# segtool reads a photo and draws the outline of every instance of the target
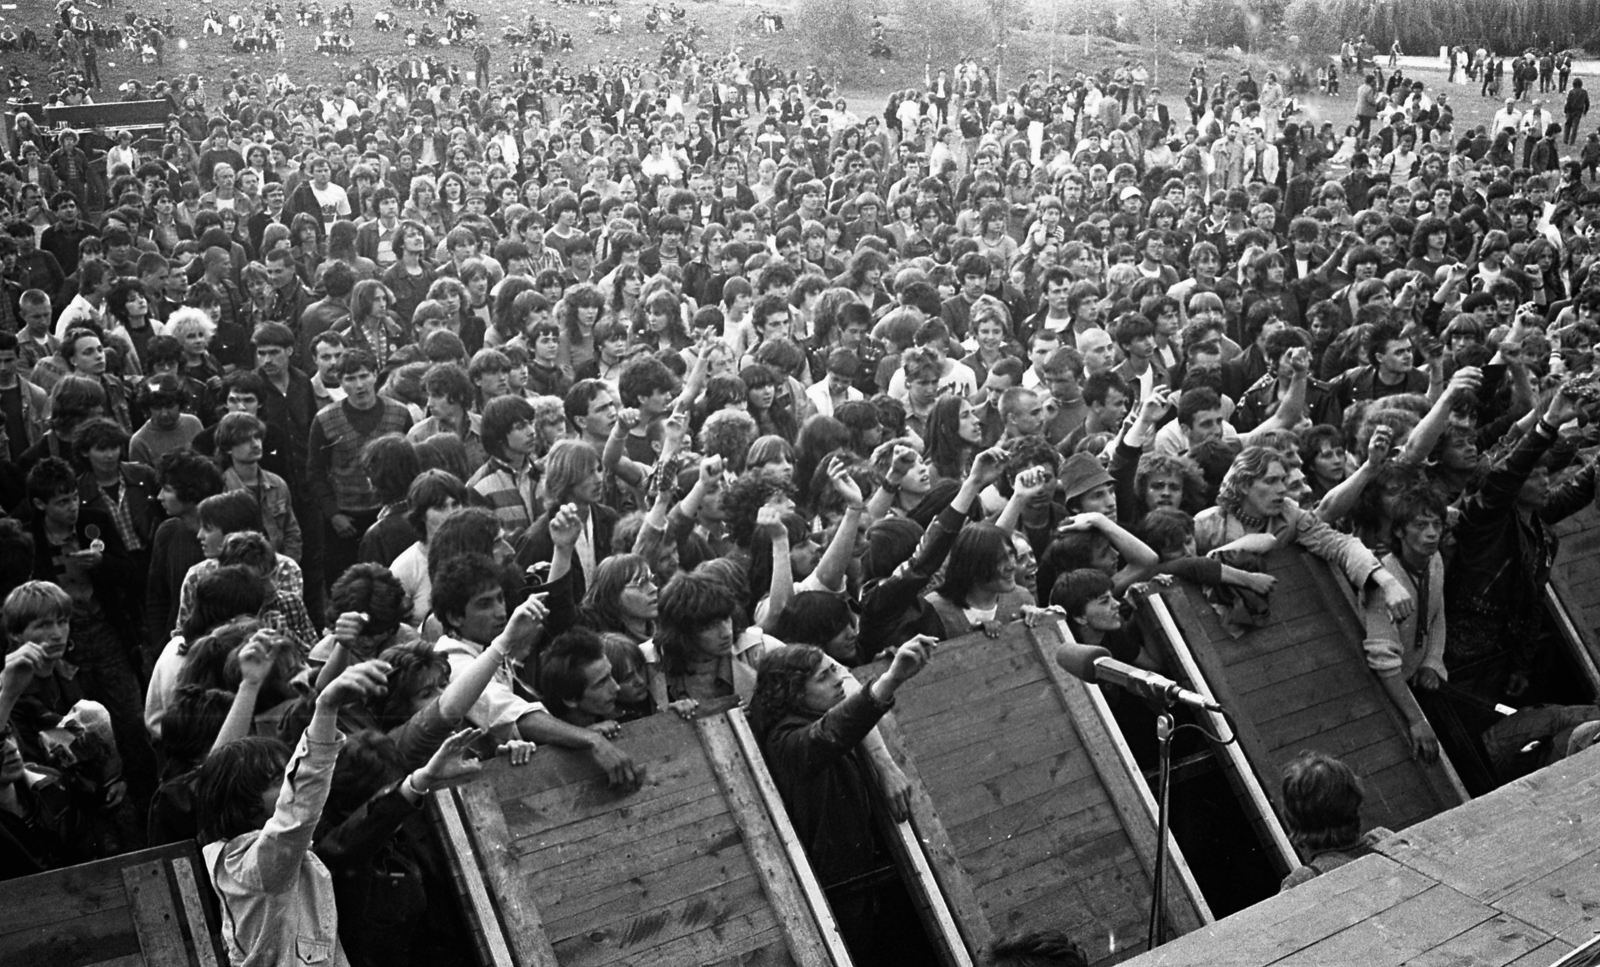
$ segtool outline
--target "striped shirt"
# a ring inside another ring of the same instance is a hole
[[[521,469],[498,457],[490,456],[488,460],[467,483],[468,487],[483,497],[500,520],[505,531],[509,534],[519,533],[527,528],[541,513],[539,503],[535,495],[536,477],[531,471],[531,465],[525,463]]]

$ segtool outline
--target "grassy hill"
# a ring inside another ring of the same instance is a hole
[[[115,86],[131,76],[145,82],[195,73],[215,86],[233,71],[268,76],[284,70],[296,83],[327,82],[365,57],[397,56],[406,52],[402,30],[389,33],[373,30],[373,15],[392,9],[402,25],[431,23],[442,36],[445,18],[389,5],[388,0],[353,0],[355,57],[340,59],[315,52],[315,28],[300,28],[294,21],[294,0],[283,2],[285,48],[282,55],[235,53],[228,37],[201,37],[200,28],[208,3],[180,0],[165,6],[94,6],[98,0],[80,0],[95,19],[118,24],[129,9],[155,15],[171,8],[181,35],[168,41],[164,70],[138,65],[126,51],[101,51],[100,66],[107,89],[99,99],[115,99]],[[1179,117],[1189,70],[1199,54],[1176,43],[1135,45],[1054,30],[1048,0],[1031,0],[1011,38],[1001,82],[1014,84],[1026,71],[1054,65],[1054,69],[1096,71],[1130,58],[1143,59],[1164,91],[1163,98]],[[546,58],[573,68],[620,58],[654,64],[659,60],[665,35],[645,32],[646,0],[619,0],[623,31],[617,36],[594,32],[612,8],[535,0],[521,5],[490,0],[462,5],[480,14],[480,31],[493,48],[492,73],[506,69],[514,52],[501,38],[504,27],[523,24],[529,13],[573,34],[575,51]],[[713,55],[737,50],[746,59],[759,55],[780,66],[805,70],[806,54],[795,27],[800,14],[791,4],[681,0],[690,21],[707,31],[699,49]],[[917,25],[891,12],[883,15],[896,56],[888,61],[866,57],[865,40],[838,87],[858,113],[880,109],[889,91],[922,85],[924,66],[917,48]],[[1341,99],[1313,97],[1305,104],[1308,119],[1328,119],[1341,129],[1352,119],[1354,84],[1347,77]],[[50,37],[54,7],[43,0],[22,0],[19,10],[0,10],[0,23],[31,26],[43,38]],[[1284,63],[1276,57],[1208,51],[1212,72],[1250,66],[1258,77]],[[1454,91],[1459,125],[1487,121],[1496,106],[1459,86]],[[17,65],[42,92],[53,89],[47,78],[50,65],[36,54],[7,53],[4,66]],[[785,16],[789,30],[772,35],[759,30],[757,16],[763,9]],[[442,46],[433,52],[471,72],[470,49]],[[1432,66],[1409,70],[1433,87],[1444,82],[1443,70]],[[223,19],[234,7],[214,5]]]
[[[392,6],[384,0],[353,0],[355,57],[342,60],[314,51],[315,29],[297,26],[293,2],[283,2],[285,48],[282,55],[235,53],[228,37],[201,37],[201,23],[209,5],[224,19],[236,7],[183,0],[160,7],[149,5],[96,7],[95,0],[80,0],[93,19],[118,24],[130,8],[151,16],[171,9],[181,34],[167,42],[165,69],[142,66],[128,51],[100,51],[101,74],[109,89],[131,77],[146,82],[194,73],[213,84],[225,79],[232,70],[269,76],[282,69],[298,83],[331,79],[342,67],[357,64],[361,58],[404,54],[403,30],[387,33],[372,29],[373,15],[391,9],[403,25],[431,23],[442,36],[445,18]],[[502,42],[503,27],[522,24],[529,13],[554,24],[558,31],[571,31],[576,50],[549,58],[575,68],[597,61],[624,58],[656,63],[665,34],[651,35],[642,26],[649,4],[639,0],[620,0],[621,35],[595,34],[611,8],[537,1],[525,4],[463,3],[480,14],[480,30],[495,51],[491,71],[508,66],[513,50]],[[806,55],[793,28],[798,12],[782,4],[683,1],[690,21],[707,30],[700,50],[718,55],[735,49],[745,57],[764,56],[769,62],[804,70]],[[1043,67],[1052,59],[1058,69],[1098,69],[1130,57],[1143,58],[1170,87],[1180,86],[1194,57],[1175,49],[1164,50],[1158,59],[1150,46],[1140,48],[1082,35],[1053,34],[1047,15],[1027,17],[1031,27],[1015,32],[1007,60],[1018,69]],[[896,57],[888,61],[867,58],[864,38],[857,67],[841,80],[840,88],[848,96],[877,102],[889,90],[922,84],[924,66],[909,28],[894,13],[883,16]],[[0,22],[29,26],[46,39],[55,20],[51,4],[24,0],[19,9],[0,12]],[[15,63],[39,90],[49,90],[49,65],[42,56],[8,53],[6,66]],[[786,17],[791,29],[776,35],[760,31],[755,18],[765,9]],[[469,50],[444,46],[434,52],[470,69]]]

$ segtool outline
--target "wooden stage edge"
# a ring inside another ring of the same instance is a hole
[[[1593,748],[1411,827],[1381,843],[1377,852],[1127,962],[1132,967],[1203,964],[1254,967],[1301,965],[1471,965],[1475,967],[1549,967],[1595,963],[1600,927],[1600,748]]]

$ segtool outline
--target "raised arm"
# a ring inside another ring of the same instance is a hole
[[[898,439],[884,443],[874,452],[871,462],[876,465],[881,454],[887,450],[892,450],[893,456],[888,470],[883,481],[874,491],[867,504],[866,515],[869,521],[876,521],[886,516],[892,507],[907,474],[915,467],[918,456],[915,450],[903,445]]]
[[[793,596],[794,587],[788,530],[777,507],[770,505],[765,505],[757,510],[756,531],[767,535],[771,546],[772,562],[772,574],[768,592],[768,605],[765,618],[761,623],[762,630],[770,634],[777,629],[780,614]]]
[[[1383,465],[1389,461],[1392,444],[1392,432],[1387,425],[1376,425],[1369,440],[1367,457],[1358,468],[1328,492],[1315,508],[1316,515],[1326,523],[1335,524],[1353,511],[1366,487],[1372,482]]]
[[[1014,532],[1023,510],[1045,487],[1054,483],[1049,471],[1042,467],[1032,467],[1022,472],[1012,483],[1013,492],[994,523],[998,527],[1009,532]]]
[[[1275,430],[1294,431],[1305,416],[1310,369],[1310,353],[1304,346],[1288,349],[1288,358],[1292,371],[1289,388],[1285,391],[1274,413],[1251,431],[1240,435],[1248,446],[1259,436]]]
[[[1475,395],[1482,384],[1482,371],[1475,367],[1463,367],[1452,376],[1446,389],[1431,406],[1429,411],[1412,432],[1404,445],[1401,459],[1406,463],[1414,465],[1422,463],[1433,451],[1439,440],[1449,428],[1452,410],[1457,402]]]
[[[279,647],[288,644],[277,633],[264,629],[255,633],[240,649],[238,657],[241,679],[228,713],[210,751],[214,753],[220,748],[249,735],[257,701],[262,685],[271,672]]]
[[[337,717],[342,707],[382,693],[390,667],[386,662],[373,660],[348,668],[316,697],[314,713],[301,741],[301,751],[291,758],[273,814],[242,858],[227,858],[240,880],[268,894],[280,894],[292,886],[308,853],[330,789],[335,760],[343,739],[337,729]]]
[[[547,612],[541,596],[529,597],[512,612],[503,631],[471,662],[455,672],[439,699],[440,714],[452,726],[462,721],[507,658],[527,654],[540,634]]]
[[[640,486],[644,481],[646,474],[644,469],[625,455],[627,437],[640,418],[637,409],[628,408],[619,410],[617,419],[602,451],[602,469],[607,472],[615,472],[620,479],[632,486]]]
[[[1117,572],[1114,581],[1116,594],[1120,595],[1135,583],[1148,577],[1161,565],[1159,555],[1114,520],[1102,513],[1093,512],[1076,514],[1060,527],[1060,531],[1087,530],[1097,530],[1108,540],[1124,562],[1123,568]]]
[[[858,485],[850,475],[846,463],[835,458],[828,471],[832,487],[845,501],[846,509],[832,539],[817,566],[814,575],[818,583],[831,590],[843,589],[846,570],[854,551],[856,532],[860,525],[864,508],[864,500]]]

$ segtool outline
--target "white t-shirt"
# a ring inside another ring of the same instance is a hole
[[[962,611],[971,626],[975,628],[982,622],[992,621],[996,619],[998,610],[998,603],[988,608],[963,608]]]
[[[426,547],[419,541],[401,553],[390,565],[390,569],[412,600],[412,624],[420,626],[431,610],[431,583],[428,572]]]
[[[977,389],[975,373],[964,364],[946,357],[937,392],[941,395],[953,395],[966,398],[976,395]],[[902,367],[893,374],[888,392],[891,397],[903,401],[907,399],[907,391],[904,371]]]
[[[326,188],[320,189],[313,184],[309,185],[321,209],[321,216],[325,226],[331,226],[339,217],[346,217],[352,214],[347,194],[343,188],[331,181]]]

